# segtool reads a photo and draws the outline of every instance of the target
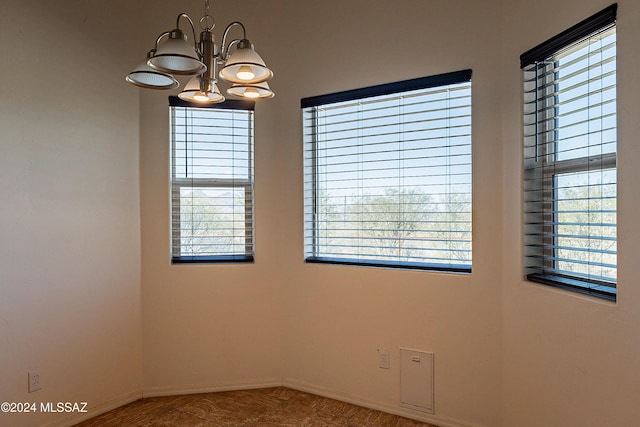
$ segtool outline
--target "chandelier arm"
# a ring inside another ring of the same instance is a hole
[[[223,34],[221,50],[221,58],[226,61],[225,56],[228,56],[229,50],[233,44],[241,41],[237,39],[231,41],[227,47],[226,44],[226,39],[230,30],[234,26],[241,26],[243,33],[243,39],[246,39],[246,30],[243,24],[238,21],[234,21],[227,26]]]
[[[161,39],[165,36],[169,36],[170,34],[170,32],[169,31],[165,31],[158,36],[155,43],[155,46],[152,52],[155,54],[158,48],[158,45]]]
[[[241,42],[241,40],[239,39],[235,39],[231,41],[230,41],[227,47],[226,52],[227,53],[221,53],[220,55],[221,59],[221,63],[223,63],[227,61],[230,55],[230,51],[232,47],[233,46]]]
[[[182,17],[186,18],[189,23],[192,30],[194,48],[197,53],[202,56],[202,52],[198,49],[196,34],[195,30],[195,26],[191,18],[185,13],[180,13],[182,14],[179,14],[176,20],[176,28],[179,28],[179,22]]]

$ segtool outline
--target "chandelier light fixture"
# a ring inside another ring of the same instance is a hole
[[[209,14],[209,0],[205,0],[205,14],[199,21],[201,27],[200,40],[197,44],[194,23],[186,13],[179,14],[176,20],[176,29],[161,33],[156,40],[154,49],[148,52],[146,60],[125,77],[127,81],[137,86],[149,89],[175,89],[180,85],[175,76],[192,76],[178,96],[185,101],[204,103],[219,103],[225,100],[217,85],[217,77],[231,84],[226,93],[236,97],[252,99],[272,98],[274,94],[266,81],[273,77],[273,72],[267,67],[261,57],[255,52],[253,44],[246,38],[246,30],[243,24],[237,21],[230,23],[224,31],[220,51],[212,31],[215,26],[215,20]],[[182,17],[190,24],[193,36],[193,45],[188,42],[186,34],[179,27]],[[242,39],[226,40],[232,27],[241,27],[243,34]]]

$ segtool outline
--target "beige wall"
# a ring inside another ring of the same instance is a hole
[[[277,221],[277,216],[268,212],[278,208],[269,197],[274,180],[265,175],[273,165],[268,159],[268,153],[278,141],[263,137],[256,141],[256,235],[259,249],[254,264],[194,265],[170,265],[169,212],[168,92],[141,92],[141,192],[144,356],[144,393],[150,395],[245,386],[250,387],[268,384],[281,384],[284,325],[281,275],[278,266],[279,254],[269,246],[278,239],[277,234],[266,235],[279,230],[266,222]],[[196,1],[194,9],[178,9],[174,2],[166,1],[167,7],[149,8],[148,13],[154,16],[145,30],[150,44],[161,31],[173,26],[178,12],[185,11],[194,16],[201,16],[203,12]],[[219,26],[214,34],[220,38],[225,24],[231,22],[220,14],[217,7],[211,10]],[[256,135],[260,135],[269,119],[263,117],[259,106],[256,121]]]
[[[140,251],[138,145],[139,135],[137,91],[128,88],[123,78],[135,57],[131,55],[132,19],[127,15],[135,11],[128,1],[109,2],[110,11],[97,6],[97,2],[77,1],[53,2],[16,0],[1,0],[0,5],[0,26],[4,31],[0,47],[0,249],[0,402],[32,402],[85,401],[94,408],[133,399],[141,394]],[[65,418],[65,414],[24,414],[8,415],[0,413],[0,426],[34,426]],[[40,368],[43,390],[27,394],[27,370]]]
[[[484,48],[500,37],[499,2],[456,1],[455,12],[450,1],[362,1],[340,2],[277,2],[282,13],[273,65],[281,79],[272,84],[278,95],[276,107],[284,112],[273,133],[289,127],[279,144],[280,177],[282,229],[287,233],[280,250],[285,264],[287,315],[291,320],[286,356],[289,378],[397,408],[399,400],[399,347],[405,347],[435,352],[435,421],[454,420],[466,424],[495,425],[499,422],[500,366],[500,251],[501,219],[495,208],[500,205],[500,129],[492,124],[499,120],[499,52]],[[309,96],[464,69],[473,69],[473,145],[474,219],[473,274],[469,276],[424,272],[384,270],[353,267],[304,264],[302,260],[302,185],[299,98]],[[376,348],[391,349],[391,370],[377,368]],[[287,42],[294,34],[296,42]]]
[[[640,323],[640,276],[635,268],[640,247],[640,228],[637,221],[638,202],[637,189],[640,167],[640,148],[636,142],[640,131],[640,109],[637,101],[640,97],[638,41],[640,37],[640,4],[634,0],[619,0],[617,32],[618,74],[618,237],[619,291],[617,304],[612,304],[525,282],[521,278],[521,196],[520,187],[521,163],[521,103],[520,86],[521,76],[517,67],[519,54],[609,5],[607,1],[515,1],[505,1],[505,27],[503,63],[504,86],[502,91],[504,151],[504,214],[505,222],[503,248],[513,248],[504,252],[503,315],[504,345],[503,392],[504,426],[637,426],[640,421],[640,366],[637,362],[640,354],[640,336],[637,331]]]

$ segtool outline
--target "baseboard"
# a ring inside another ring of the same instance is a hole
[[[43,427],[69,427],[81,422],[122,406],[144,397],[153,397],[226,391],[246,390],[281,386],[381,411],[442,427],[482,427],[475,424],[468,424],[405,408],[371,400],[367,398],[339,391],[289,378],[275,378],[270,378],[241,381],[222,382],[207,384],[192,384],[146,388],[142,390],[136,390],[117,397],[97,406],[88,408],[90,412],[79,414],[74,414],[44,425]]]
[[[390,405],[386,403],[378,402],[359,396],[330,389],[312,384],[289,378],[285,378],[282,382],[283,386],[297,390],[353,404],[364,407],[389,413],[418,421],[424,422],[442,427],[481,427],[477,425],[467,424],[455,420],[447,419],[402,407]]]
[[[153,397],[177,395],[229,391],[246,390],[282,386],[283,382],[281,378],[268,378],[264,379],[259,379],[244,381],[221,382],[208,384],[190,384],[174,386],[155,387],[145,388],[143,391],[143,397]]]
[[[87,413],[75,413],[56,420],[46,424],[42,427],[70,427],[81,422],[97,416],[142,398],[143,394],[142,389],[138,389],[116,397],[96,406],[87,406]]]

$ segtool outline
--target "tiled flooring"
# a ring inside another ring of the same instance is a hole
[[[334,427],[354,427],[358,426],[375,427],[436,427],[424,423],[330,399],[282,387],[262,389],[149,398],[142,399],[76,425],[83,427],[107,426],[146,427],[178,426],[199,427],[224,427],[228,426],[241,427],[309,427],[313,426]]]

